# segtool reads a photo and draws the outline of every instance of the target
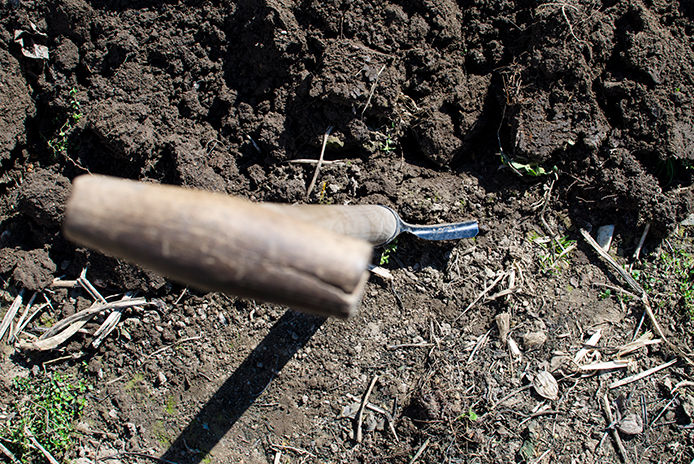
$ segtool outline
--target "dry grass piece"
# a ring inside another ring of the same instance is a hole
[[[413,457],[410,461],[409,464],[414,464],[422,455],[428,446],[430,442],[429,438],[426,439],[426,440]]]
[[[25,343],[20,343],[19,347],[22,349],[43,351],[53,349],[62,344],[84,326],[91,318],[100,313],[109,309],[124,309],[130,307],[148,304],[145,298],[136,298],[134,299],[125,299],[113,302],[103,304],[95,303],[90,307],[62,320],[57,323],[36,341]]]
[[[8,309],[0,325],[0,342],[3,338],[5,333],[10,326],[22,303],[23,295],[22,291],[14,300]]]
[[[306,193],[306,197],[309,196],[314,187],[323,161],[328,139],[331,132],[334,126],[328,126],[324,135],[322,146],[319,158],[311,181],[307,189]]]
[[[586,372],[590,371],[607,370],[623,368],[631,368],[636,364],[635,360],[631,359],[627,359],[623,360],[619,359],[618,360],[599,362],[583,365],[579,367],[580,370]]]
[[[581,362],[589,352],[589,351],[595,347],[600,339],[602,334],[599,328],[586,342],[584,347],[579,350],[576,354],[573,361],[577,364]]]
[[[669,367],[677,362],[677,358],[670,361],[660,365],[637,374],[612,383],[609,385],[609,389],[614,389],[642,379]]]
[[[363,422],[363,416],[366,405],[373,389],[377,381],[379,376],[375,375],[371,381],[367,390],[363,396],[361,404],[357,414],[356,421],[356,428],[355,439],[357,443],[361,443],[363,439],[363,434],[362,430]]]

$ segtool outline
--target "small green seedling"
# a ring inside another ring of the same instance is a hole
[[[391,123],[391,128],[386,130],[386,138],[385,142],[380,143],[379,148],[382,152],[389,153],[396,150],[397,144],[393,139],[391,131],[395,129],[395,123]]]
[[[387,137],[385,143],[381,143],[380,148],[381,151],[388,153],[394,151],[396,148],[395,144],[390,135],[387,135]]]
[[[65,156],[67,152],[69,135],[82,117],[81,108],[81,104],[77,98],[77,90],[73,88],[69,91],[70,101],[70,107],[71,111],[67,119],[54,137],[54,138],[48,141],[48,145],[52,149],[53,155],[56,159],[60,155]]]
[[[0,440],[6,447],[22,463],[44,462],[45,458],[36,445],[38,443],[57,459],[61,461],[67,451],[75,445],[73,422],[79,418],[86,402],[83,394],[90,388],[82,381],[72,382],[66,377],[56,373],[45,376],[13,379],[11,390],[17,399],[10,409],[10,420],[0,426]]]
[[[540,266],[543,272],[548,273],[557,273],[561,265],[568,265],[571,252],[576,248],[576,240],[571,240],[566,236],[559,237],[555,240],[548,236],[541,236],[535,233],[531,233],[529,237],[530,242],[535,244],[543,250],[540,256]]]
[[[541,177],[557,171],[557,167],[555,166],[549,171],[537,163],[522,163],[514,160],[502,153],[500,153],[502,164],[508,167],[518,175],[522,177]]]
[[[389,258],[390,260],[391,254],[395,253],[397,249],[397,239],[386,245],[380,257],[379,262],[379,267],[389,263]]]
[[[461,420],[466,419],[472,422],[474,422],[478,420],[478,416],[470,407],[467,412],[465,412],[457,417],[456,420]]]

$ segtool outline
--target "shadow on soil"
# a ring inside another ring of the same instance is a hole
[[[268,333],[230,377],[223,384],[185,428],[160,459],[163,461],[182,463],[200,463],[262,393],[288,362],[313,336],[323,324],[324,318],[287,311],[275,324]]]

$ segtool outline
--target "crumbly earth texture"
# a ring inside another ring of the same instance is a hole
[[[691,462],[694,457],[694,405],[689,348],[694,346],[691,226],[680,224],[694,212],[694,3],[687,0],[530,0],[292,1],[2,0],[0,11],[0,231],[1,315],[23,291],[20,316],[35,293],[34,307],[49,302],[18,337],[24,342],[94,301],[85,289],[50,286],[53,279],[75,280],[82,272],[102,295],[137,294],[152,304],[126,309],[116,329],[96,348],[90,342],[106,314],[98,316],[58,349],[36,353],[2,340],[0,380],[7,387],[14,377],[68,373],[92,385],[67,458],[80,463],[110,456],[109,462],[290,462],[482,462]],[[189,186],[260,201],[388,205],[413,224],[478,220],[489,232],[473,240],[427,242],[403,235],[387,251],[376,249],[374,263],[388,269],[393,279],[371,275],[359,314],[349,321],[323,320],[264,303],[186,289],[147,270],[70,244],[60,230],[72,178],[87,172]],[[611,255],[643,285],[664,334],[658,334],[635,291],[586,242],[579,231],[615,224]],[[332,127],[315,188],[306,194],[316,165],[293,161],[318,158],[328,128]],[[673,364],[619,388],[610,384],[673,360]],[[0,421],[10,421],[11,390],[0,388]],[[627,367],[582,371],[580,365],[628,359]],[[649,333],[655,341],[623,354],[626,344]],[[601,338],[580,359],[576,356],[598,329]],[[638,260],[633,257],[646,225],[650,228]],[[375,379],[366,407],[359,413],[364,394]],[[45,45],[49,58],[35,55]]]

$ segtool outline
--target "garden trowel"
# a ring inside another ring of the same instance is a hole
[[[365,240],[375,246],[385,245],[396,238],[400,234],[406,232],[427,240],[449,240],[475,237],[480,230],[477,221],[471,221],[433,225],[414,225],[403,221],[397,213],[389,207],[381,205],[289,205],[266,203],[262,206],[272,209],[341,234]]]
[[[180,282],[206,290],[215,291],[287,305],[303,311],[344,318],[354,314],[361,300],[368,272],[373,246],[387,243],[402,232],[409,232],[426,239],[439,240],[476,236],[478,229],[477,222],[431,226],[414,226],[403,222],[392,209],[377,205],[337,205],[295,206],[251,202],[223,194],[96,175],[86,175],[75,178],[65,214],[64,233],[72,240],[110,255],[142,265]]]

